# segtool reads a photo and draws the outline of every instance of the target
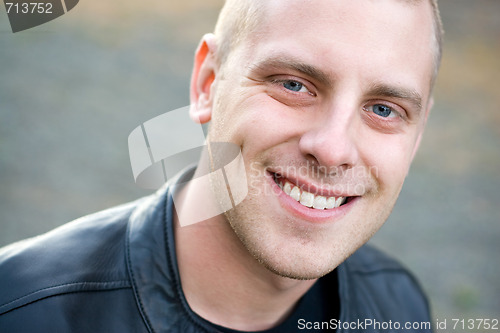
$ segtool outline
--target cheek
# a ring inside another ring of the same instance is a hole
[[[291,113],[287,111],[283,105],[270,97],[265,92],[261,92],[250,89],[241,90],[237,90],[233,93],[224,95],[220,100],[214,113],[213,123],[217,125],[218,139],[222,138],[242,146],[246,150],[255,151],[261,151],[274,146],[285,141],[292,136],[291,129],[298,127],[290,117]]]
[[[369,149],[365,149],[363,155],[365,162],[370,168],[379,185],[379,190],[399,193],[399,191],[409,170],[411,155],[414,145],[412,140],[409,140],[408,135],[396,135],[378,134],[371,137],[369,142],[371,142]]]

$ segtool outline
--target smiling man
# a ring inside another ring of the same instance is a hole
[[[250,184],[248,196],[238,207],[202,225],[177,229],[179,265],[185,294],[193,310],[214,323],[243,330],[262,330],[275,326],[292,313],[299,299],[323,276],[331,272],[371,237],[386,220],[396,201],[419,143],[432,102],[430,95],[439,60],[440,27],[435,5],[428,1],[324,1],[229,2],[222,14],[214,36],[206,35],[197,53],[191,89],[192,115],[204,122],[211,120],[209,140],[235,143],[241,148]],[[401,283],[395,273],[386,274],[395,267],[385,260],[378,264],[370,250],[363,250],[358,257],[368,261],[363,265],[354,260],[358,270],[376,279],[375,288],[384,288],[392,283]],[[392,292],[380,298],[368,297],[365,302],[380,302],[380,308],[372,310],[384,312],[398,302],[401,309],[383,319],[388,320],[408,310],[408,317],[424,309],[412,301],[403,299],[412,289],[393,289],[401,298],[396,300]],[[218,257],[216,268],[195,272]],[[347,283],[354,277],[346,276],[341,282]],[[350,309],[341,299],[340,308]],[[244,15],[248,20],[238,20],[238,15]],[[213,297],[216,291],[225,296]],[[328,301],[335,303],[333,293]]]
[[[240,149],[246,175],[247,196],[240,204],[220,215],[188,226],[178,217],[200,204],[197,186],[175,187],[169,183],[155,196],[77,221],[39,238],[7,247],[0,252],[0,280],[5,291],[0,292],[0,331],[72,331],[228,332],[249,331],[278,332],[311,331],[365,332],[431,332],[429,311],[426,299],[412,275],[393,260],[371,247],[363,246],[388,218],[399,194],[420,141],[432,103],[431,94],[441,56],[441,27],[437,5],[433,0],[228,0],[220,15],[215,34],[205,35],[196,53],[191,85],[191,117],[201,123],[209,123],[208,146],[217,142],[233,143]],[[216,202],[222,202],[225,184],[211,179]],[[200,173],[199,169],[184,172],[175,182],[185,182]]]

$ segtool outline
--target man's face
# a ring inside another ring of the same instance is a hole
[[[225,215],[232,228],[250,252],[271,270],[280,275],[302,279],[317,278],[331,271],[370,238],[386,220],[397,199],[424,127],[429,104],[429,94],[432,71],[432,13],[427,0],[412,6],[400,1],[385,0],[381,1],[320,0],[316,1],[265,1],[262,19],[256,30],[234,49],[216,77],[212,90],[214,97],[210,141],[236,142],[241,148],[248,177],[249,191],[246,200]]]

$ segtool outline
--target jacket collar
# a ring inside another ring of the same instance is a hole
[[[185,326],[189,321],[196,322],[195,314],[190,310],[181,287],[175,251],[175,243],[173,229],[173,214],[174,210],[172,195],[176,184],[184,182],[192,177],[195,168],[190,168],[175,179],[165,185],[153,195],[140,205],[136,209],[130,218],[127,232],[126,251],[126,261],[129,277],[132,284],[136,302],[142,317],[150,332],[170,332],[174,329]]]

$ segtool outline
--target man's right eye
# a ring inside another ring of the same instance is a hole
[[[309,92],[309,90],[301,83],[297,81],[288,80],[282,82],[284,88],[296,92]]]
[[[284,88],[289,91],[296,93],[306,93],[312,95],[316,95],[307,88],[305,84],[297,80],[289,79],[285,78],[279,79],[281,78],[277,78],[272,80],[272,83],[280,86]]]
[[[270,77],[267,81],[271,89],[267,91],[269,95],[285,104],[293,104],[295,105],[300,104],[303,106],[314,101],[313,98],[317,96],[314,85],[305,80],[299,79],[294,76],[288,75],[277,75]]]

